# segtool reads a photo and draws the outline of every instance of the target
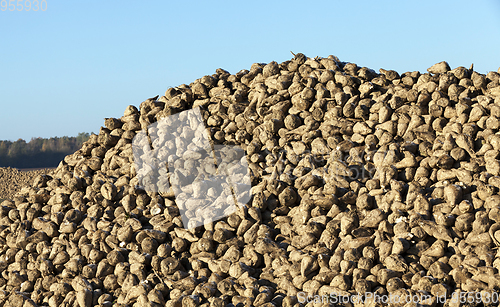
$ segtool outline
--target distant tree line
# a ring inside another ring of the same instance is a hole
[[[84,142],[90,138],[90,133],[80,133],[75,137],[55,137],[47,139],[41,138],[33,138],[28,142],[20,138],[16,142],[8,141],[0,141],[0,167],[31,168],[37,168],[56,167],[63,160],[65,156],[78,150]]]

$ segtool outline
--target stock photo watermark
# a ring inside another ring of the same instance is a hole
[[[343,295],[334,292],[329,295],[311,295],[304,292],[298,292],[297,296],[299,303],[303,304],[310,303],[333,304],[361,304],[371,302],[386,304],[405,304],[409,303],[420,304],[432,304],[433,296],[420,293],[403,295],[395,295],[391,294],[387,295],[383,295],[373,292],[369,292],[362,294]],[[444,303],[448,302],[456,304],[459,303],[479,304],[483,303],[490,304],[496,304],[500,302],[499,296],[498,292],[472,292],[454,291],[449,298],[447,295],[435,295],[435,303]]]
[[[185,228],[194,228],[220,219],[236,211],[237,207],[249,203],[251,186],[248,164],[244,150],[236,146],[211,145],[208,133],[203,121],[199,108],[194,108],[165,118],[149,126],[147,130],[139,132],[134,138],[132,144],[135,164],[139,181],[146,191],[162,193],[168,193],[172,188],[182,219]]]
[[[1,11],[12,11],[10,12],[17,11],[46,11],[48,5],[46,0],[0,0],[0,7]]]

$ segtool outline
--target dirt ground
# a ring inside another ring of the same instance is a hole
[[[0,168],[0,201],[7,199],[11,199],[15,194],[17,192],[21,190],[21,188],[32,183],[34,178],[38,175],[43,174],[50,174],[54,169],[42,169],[20,170],[13,168],[7,167],[9,168]]]

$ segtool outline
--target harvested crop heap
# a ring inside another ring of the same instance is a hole
[[[233,75],[221,69],[190,84],[168,89],[164,96],[145,100],[138,109],[130,105],[121,119],[107,118],[104,127],[76,152],[66,157],[52,176],[42,175],[12,199],[0,204],[0,305],[7,306],[174,306],[243,306],[294,306],[309,295],[373,293],[403,297],[418,293],[432,296],[423,303],[435,306],[437,297],[461,290],[485,294],[500,287],[500,262],[496,247],[500,242],[500,133],[500,73],[490,72],[486,76],[463,67],[451,70],[446,62],[437,63],[424,74],[414,72],[401,74],[381,69],[379,74],[368,68],[339,61],[336,57],[308,58],[298,53],[292,60],[282,63],[256,64]],[[172,193],[149,193],[138,185],[131,143],[136,133],[163,118],[199,106],[213,144],[236,144],[246,151],[254,195],[247,206],[217,222],[185,230]]]

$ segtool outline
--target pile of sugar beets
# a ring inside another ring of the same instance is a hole
[[[52,176],[40,175],[12,199],[0,204],[0,306],[182,306],[385,306],[416,306],[415,297],[421,297],[420,306],[496,306],[500,287],[500,194],[500,72],[479,73],[461,66],[452,70],[445,61],[434,65],[425,74],[380,69],[380,73],[355,64],[342,62],[334,56],[309,58],[300,53],[284,63],[253,64],[250,69],[231,74],[222,68],[187,85],[167,89],[165,96],[148,99],[138,107],[128,106],[122,118],[107,118],[98,135],[93,135],[78,151],[64,159]],[[223,219],[192,229],[184,228],[174,193],[145,191],[137,179],[132,144],[135,135],[160,119],[198,107],[213,145],[238,145],[245,151],[251,182],[251,201]]]

